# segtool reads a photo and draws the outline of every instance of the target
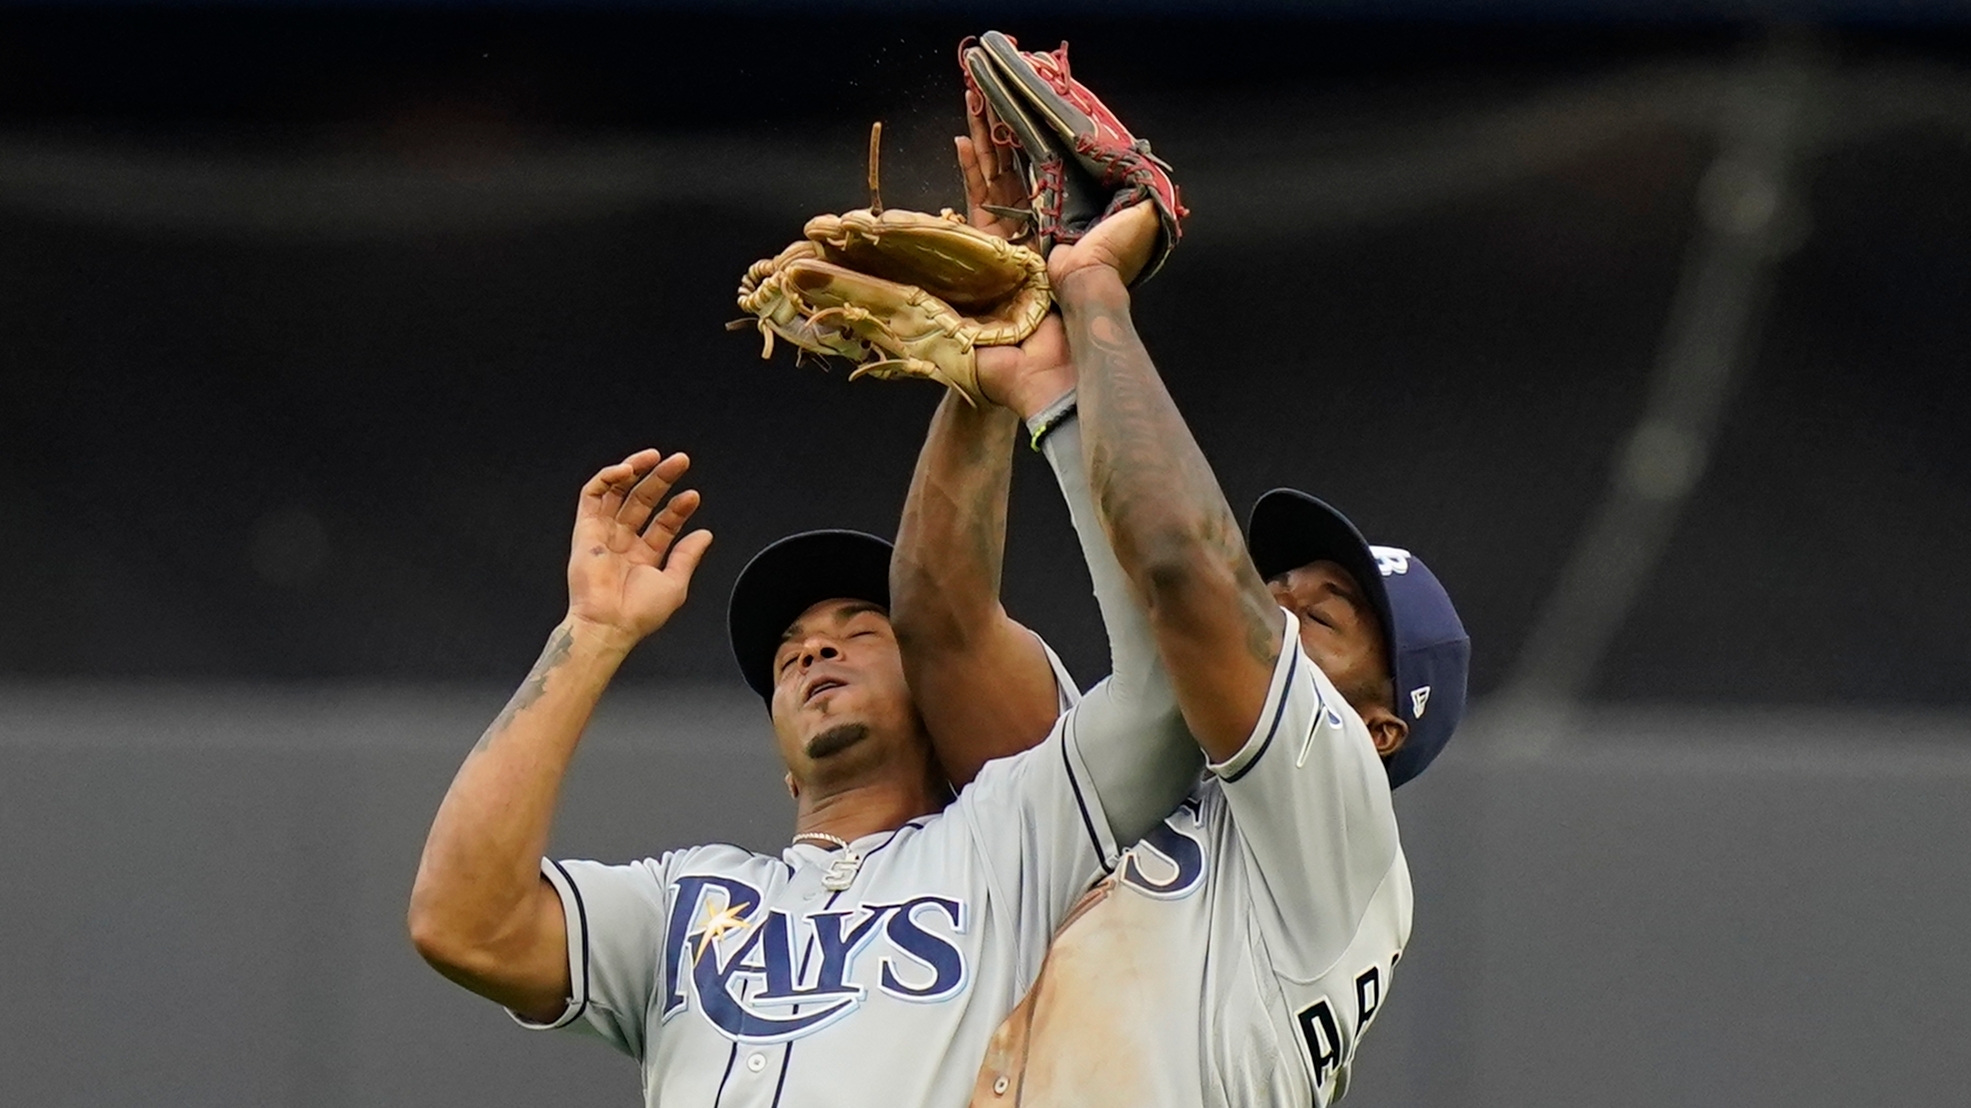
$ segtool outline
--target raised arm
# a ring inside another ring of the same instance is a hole
[[[414,946],[427,961],[452,980],[529,1018],[547,1020],[562,1009],[571,989],[564,918],[558,897],[539,873],[560,786],[574,749],[605,687],[634,644],[663,625],[685,599],[689,581],[711,540],[709,531],[677,536],[699,503],[696,492],[668,493],[690,464],[684,455],[645,450],[597,473],[582,490],[568,568],[570,607],[529,676],[469,753],[444,798],[427,837],[411,898],[408,923]]]
[[[1019,419],[1001,407],[973,407],[956,393],[948,393],[936,412],[916,464],[891,563],[891,615],[908,682],[945,773],[955,788],[968,784],[987,761],[1026,750],[1046,737],[1060,709],[1055,674],[1037,637],[1006,614],[999,597],[1014,433]]]
[[[1285,617],[1250,561],[1234,514],[1136,333],[1123,275],[1139,267],[1156,230],[1155,216],[1145,204],[1106,220],[1074,247],[1055,250],[1049,268],[1079,375],[1079,411],[1090,482],[1112,548],[1145,610],[1185,719],[1212,762],[1224,762],[1236,754],[1253,730],[1279,656]]]
[[[1045,738],[1055,710],[1052,668],[1033,636],[1006,615],[998,600],[1011,451],[1004,414],[971,410],[957,397],[946,397],[920,457],[892,570],[893,611],[909,677],[955,784],[964,784],[986,760],[1023,750]],[[1130,843],[1169,813],[1196,775],[1197,757],[1141,611],[1134,601],[1097,520],[1072,407],[1076,371],[1061,320],[1051,315],[1021,347],[980,349],[978,365],[981,389],[1027,423],[1057,479],[1081,545],[1109,641],[1112,672],[1078,707],[1075,734],[1118,841]],[[968,96],[969,135],[956,139],[973,225],[1004,235],[1017,228],[997,215],[1026,200],[1020,177],[995,154],[981,100]],[[912,646],[929,648],[915,659]]]
[[[899,641],[907,677],[942,766],[954,787],[966,786],[986,762],[1027,749],[1045,738],[1059,713],[1060,697],[1053,668],[1036,636],[1008,616],[999,599],[1016,415],[998,406],[975,407],[948,393],[935,414],[916,466],[901,521],[891,571],[892,622]],[[954,139],[973,226],[1004,238],[1016,233],[1018,225],[997,214],[1025,200],[1017,175],[1003,171],[982,119],[983,104],[968,104],[969,134]],[[1056,340],[1052,358],[1065,371],[1065,343]]]

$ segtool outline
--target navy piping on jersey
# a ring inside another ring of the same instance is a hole
[[[559,861],[550,860],[550,864],[554,866],[574,895],[581,937],[582,957],[582,1002],[573,1014],[565,1017],[558,1025],[564,1026],[572,1024],[584,1014],[590,999],[590,937],[584,902],[578,886]]]
[[[786,1046],[779,1076],[776,1085],[771,1103],[774,1108],[778,1108],[782,1096],[789,1071],[791,1067],[791,1056],[794,1043],[790,1041]]]
[[[785,1044],[782,1061],[771,1104],[774,1108],[778,1108],[791,1065],[791,1057],[795,1043],[791,1040]],[[797,971],[801,978],[805,978],[805,969],[812,951],[812,935],[809,935],[810,942],[804,945],[803,953]],[[837,891],[830,894],[829,898],[824,904],[824,910],[831,908],[841,892]],[[797,1003],[793,1006],[790,1014],[798,1015],[801,1006]]]
[[[778,1108],[791,1064],[791,1057],[795,1042],[789,1041],[783,1054],[782,1066],[771,1103],[773,1108]],[[811,955],[814,936],[810,934],[808,943],[804,944],[803,952],[797,971],[801,978],[805,978],[805,968]],[[890,837],[873,849],[864,858],[865,862],[893,842],[900,832],[900,828],[891,833]],[[844,890],[837,890],[830,893],[828,900],[824,902],[824,910],[831,909]],[[923,823],[913,820],[904,825],[915,829],[922,829]],[[799,1014],[800,1006],[797,1002],[792,1009],[792,1014]],[[734,1048],[736,1055],[737,1043]]]
[[[1094,848],[1094,853],[1104,873],[1113,872],[1105,848],[1092,820],[1068,752],[1069,732],[1064,729],[1060,746],[1066,775],[1086,831]]]
[[[726,1067],[720,1082],[713,1102],[716,1107],[722,1099],[723,1093],[735,1063],[739,1044],[735,1041],[731,1046]]]
[[[1296,647],[1289,663],[1289,667],[1272,723],[1260,748],[1244,766],[1224,780],[1228,782],[1236,782],[1248,773],[1257,765],[1269,748],[1275,737],[1284,715],[1284,710],[1291,695],[1301,650]]]

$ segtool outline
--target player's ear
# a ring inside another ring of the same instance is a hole
[[[784,782],[789,794],[793,799],[798,800],[800,795],[799,786],[790,770],[784,776]]]
[[[1392,709],[1379,705],[1370,710],[1363,718],[1370,732],[1375,749],[1380,757],[1388,757],[1400,749],[1407,738],[1408,728],[1406,723],[1396,716]]]

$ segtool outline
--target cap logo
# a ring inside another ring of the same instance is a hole
[[[1412,556],[1408,550],[1399,548],[1371,545],[1369,549],[1376,560],[1379,571],[1385,577],[1397,574],[1407,574]]]
[[[1424,714],[1431,691],[1431,687],[1427,685],[1410,691],[1410,697],[1413,707],[1413,717],[1420,719]]]

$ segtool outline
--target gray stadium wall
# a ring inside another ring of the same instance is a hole
[[[1971,925],[1971,881],[1961,858],[1971,819],[1971,722],[1962,715],[1636,713],[1598,716],[1537,759],[1492,752],[1514,723],[1481,708],[1457,747],[1398,799],[1418,897],[1415,931],[1388,1007],[1364,1047],[1349,1105],[1497,1108],[1958,1105],[1971,1081],[1971,1053],[1960,1050],[1971,966],[1956,950]],[[0,923],[0,1101],[41,1107],[458,1105],[634,1102],[635,1068],[595,1044],[526,1033],[427,969],[410,949],[401,920],[424,829],[461,755],[505,695],[499,688],[160,686],[20,683],[0,689],[0,879],[9,894]],[[757,700],[719,686],[626,692],[607,701],[566,789],[556,851],[619,860],[711,839],[773,849],[790,818]]]

